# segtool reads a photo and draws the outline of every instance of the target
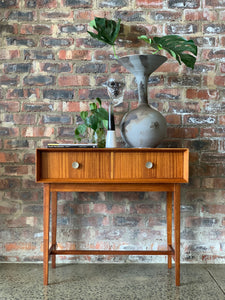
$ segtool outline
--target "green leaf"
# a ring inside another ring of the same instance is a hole
[[[90,103],[89,106],[91,111],[98,109],[97,108],[97,107],[96,103]]]
[[[96,99],[96,100],[99,104],[101,107],[101,100],[98,96]]]
[[[120,30],[120,18],[117,23],[113,20],[109,20],[105,18],[103,18],[95,17],[95,19],[91,21],[89,25],[96,30],[97,33],[92,33],[94,32],[87,31],[92,37],[107,44],[114,46]]]
[[[88,114],[88,112],[86,111],[82,111],[80,114],[80,115],[83,121],[84,120],[87,118]]]
[[[193,69],[196,61],[197,51],[197,47],[194,42],[193,40],[187,40],[184,38],[180,36],[176,35],[166,35],[168,36],[158,37],[154,37],[152,40],[147,38],[146,36],[142,36],[138,37],[140,39],[145,41],[151,45],[154,48],[158,50],[164,49],[165,50],[173,57],[177,60],[180,65],[182,61],[187,67],[189,67]]]

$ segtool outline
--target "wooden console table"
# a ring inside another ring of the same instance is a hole
[[[172,268],[172,256],[175,261],[175,277],[176,285],[180,286],[180,183],[188,183],[189,159],[189,153],[188,149],[180,148],[140,148],[98,148],[94,149],[82,148],[58,148],[46,149],[36,149],[36,182],[44,184],[44,201],[43,220],[44,224],[43,255],[44,285],[48,285],[48,262],[51,255],[52,257],[52,267],[55,268],[56,264],[56,255],[168,255],[168,268]],[[91,250],[57,250],[56,238],[57,228],[57,192],[75,192],[96,192],[100,191],[109,192],[140,191],[163,191],[167,192],[167,249],[158,251],[139,250],[131,251]],[[174,248],[172,245],[172,198],[174,203]],[[50,210],[50,202],[51,204],[51,230],[52,236],[51,245],[49,248]]]

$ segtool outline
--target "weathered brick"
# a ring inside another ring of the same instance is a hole
[[[192,23],[193,24],[187,24],[183,25],[177,24],[171,24],[166,26],[166,30],[168,34],[178,34],[180,35],[193,34],[198,32],[198,26],[196,24]]]
[[[27,24],[23,24],[21,27],[20,32],[21,34],[30,35],[36,34],[43,35],[48,35],[52,34],[53,29],[52,26],[44,25],[35,25]]]
[[[59,100],[67,100],[74,99],[74,90],[54,90],[50,89],[52,90],[44,90],[43,93],[43,97],[48,99]]]
[[[27,60],[53,60],[55,57],[54,53],[52,51],[48,50],[44,51],[40,50],[25,50],[24,53],[24,59]]]
[[[143,12],[135,11],[134,12],[130,11],[116,11],[115,14],[115,19],[121,19],[122,21],[123,23],[123,21],[128,22],[138,22],[145,21],[145,16],[144,18]]]
[[[0,127],[0,136],[6,137],[10,136],[11,137],[15,137],[19,136],[19,128],[12,128],[4,127]]]
[[[22,111],[31,112],[38,112],[36,111],[40,112],[40,111],[44,112],[49,111],[53,111],[53,105],[48,103],[24,103],[22,107]]]
[[[204,24],[203,31],[204,33],[209,34],[224,34],[225,32],[225,25],[223,24],[206,24],[205,26]]]
[[[221,49],[222,50],[203,50],[203,51],[202,55],[203,59],[212,60],[219,60],[223,61],[224,59],[225,54],[225,50]]]
[[[3,87],[4,85],[8,86],[12,86],[17,85],[19,79],[18,76],[14,77],[13,78],[6,75],[2,75],[4,76],[0,76],[0,83]]]
[[[55,76],[39,75],[36,76],[34,75],[30,76],[25,76],[23,80],[25,85],[35,86],[39,86],[54,85],[56,81],[56,80]]]
[[[181,19],[182,15],[183,14],[179,11],[173,12],[175,11],[167,11],[161,10],[163,11],[151,11],[150,14],[151,19],[152,19],[159,22],[162,21],[176,21],[180,19]]]
[[[41,120],[41,124],[47,124],[51,123],[55,124],[59,123],[60,124],[72,124],[72,120],[71,116],[66,115],[60,116],[48,115],[44,115],[46,116],[43,116]]]
[[[203,188],[214,189],[223,189],[224,191],[225,183],[225,179],[223,178],[217,177],[213,177],[215,178],[204,178],[202,181],[202,186]]]
[[[212,7],[213,9],[218,8],[223,8],[225,5],[223,1],[215,0],[206,0],[205,4],[207,8],[208,7]]]
[[[42,38],[41,41],[41,46],[44,47],[67,47],[72,45],[73,43],[73,39],[71,38],[54,38],[48,37],[46,38]]]
[[[78,95],[79,93],[79,99],[81,100],[90,99],[94,99],[98,97],[100,97],[102,99],[109,99],[108,93],[107,93],[106,89],[100,88],[102,89],[90,89],[92,90],[86,89],[80,89]]]
[[[113,220],[113,221],[114,226],[118,226],[135,227],[139,225],[137,224],[139,224],[141,220],[140,216],[116,216]]]
[[[25,46],[30,47],[28,48],[37,46],[37,42],[34,39],[21,37],[8,37],[6,38],[7,44],[8,45]]]
[[[74,138],[74,128],[66,127],[62,127],[58,128],[58,136],[65,138],[63,137],[70,137]]]
[[[5,171],[4,174],[7,175],[19,175],[17,176],[29,174],[28,171],[28,167],[26,166],[14,166],[14,165],[12,166],[8,165],[4,167]]]
[[[212,137],[210,136],[217,137],[225,137],[225,128],[223,127],[210,128],[212,127],[208,128],[201,128],[200,131],[200,136],[205,137]]]
[[[217,117],[213,115],[190,115],[192,116],[187,115],[185,116],[184,117],[184,123],[187,124],[203,125],[208,124],[215,124],[217,121]]]
[[[191,86],[191,87],[195,86],[200,86],[201,81],[201,77],[199,76],[190,76],[182,75],[181,77],[173,76],[174,77],[169,77],[169,82],[171,86]]]
[[[26,63],[12,64],[6,63],[8,64],[4,64],[4,72],[7,73],[23,73],[30,72],[32,67],[32,64],[30,63]]]
[[[185,1],[179,0],[169,0],[168,7],[171,8],[183,9],[190,8],[192,9],[199,8],[200,4],[200,1],[198,0],[193,0],[195,1],[189,0],[183,0]]]
[[[15,88],[17,89],[8,89],[6,97],[6,99],[19,99],[26,98],[24,99],[31,98],[39,98],[39,89],[37,88],[30,88],[26,89],[22,88],[21,89]],[[13,103],[14,102],[9,102],[9,105]]]
[[[7,140],[8,139],[4,140],[4,149],[12,149],[25,148],[29,148],[29,144],[28,140],[16,139],[9,139]]]
[[[36,1],[32,0],[25,0],[25,7],[28,8],[56,8],[57,6],[57,0],[40,0]]]
[[[105,73],[107,72],[107,68],[106,64],[94,63],[88,63],[90,64],[85,64],[81,66],[77,66],[76,69],[76,73],[97,73],[97,74],[101,73]]]
[[[70,25],[72,24],[68,24],[66,25],[60,25],[60,27],[59,28],[62,33],[79,33],[86,32],[87,30],[87,26],[83,24],[78,24],[80,25],[75,24],[74,26],[74,24]]]
[[[0,32],[1,34],[6,33],[13,34],[17,34],[18,30],[18,27],[15,25],[2,24],[4,23],[0,24]]]
[[[40,20],[54,20],[54,19],[58,20],[63,19],[61,20],[69,19],[73,19],[73,11],[63,12],[65,11],[42,11],[44,12],[40,12]]]
[[[106,7],[111,8],[124,7],[128,6],[128,0],[108,0],[110,1],[105,0],[101,0],[99,4],[99,7],[102,7],[100,8],[104,7],[104,8]]]
[[[19,110],[19,102],[13,102],[15,101],[11,102],[13,101],[7,102],[1,101],[0,104],[0,109],[3,113],[3,111],[8,112],[18,112]]]
[[[65,6],[68,6],[74,8],[91,8],[92,6],[92,1],[84,0],[65,0],[63,1]]]
[[[1,1],[0,4],[0,8],[18,8],[18,4],[17,0],[11,0],[9,1]]]
[[[26,21],[33,21],[34,19],[34,12],[30,11],[31,12],[15,11],[10,11],[8,15],[7,14],[7,19],[9,20]]]
[[[149,92],[149,95],[151,99],[156,99],[179,100],[181,98],[180,91],[179,89],[165,89],[151,88]]]
[[[31,114],[9,114],[11,115],[7,114],[9,115],[5,115],[5,122],[11,122],[15,124],[21,125],[22,124],[35,124],[36,120],[35,115]]]

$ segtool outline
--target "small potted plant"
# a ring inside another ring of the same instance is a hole
[[[81,111],[80,116],[83,121],[83,123],[78,125],[76,129],[75,130],[75,140],[79,143],[83,137],[88,134],[88,129],[90,128],[92,132],[91,131],[92,138],[91,136],[91,141],[92,143],[96,143],[98,148],[104,148],[106,139],[105,136],[105,129],[107,129],[108,125],[108,113],[102,106],[101,99],[96,97],[96,101],[89,104],[90,111]]]

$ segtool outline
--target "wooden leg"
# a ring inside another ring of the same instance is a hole
[[[169,247],[172,246],[172,192],[167,192],[167,244],[168,250],[172,249]],[[168,257],[168,267],[169,269],[172,268],[172,257],[170,254]]]
[[[180,284],[180,186],[179,184],[175,184],[174,195],[174,218],[175,236],[175,276],[176,286],[179,286]]]
[[[44,196],[43,215],[43,225],[44,229],[43,248],[43,261],[44,281],[44,285],[48,285],[48,271],[49,251],[49,224],[50,204],[50,191],[49,184],[44,184]]]
[[[52,224],[52,249],[55,250],[56,250],[56,242],[57,224],[57,192],[52,192],[51,204]],[[55,268],[56,266],[56,255],[52,255],[52,268]]]

